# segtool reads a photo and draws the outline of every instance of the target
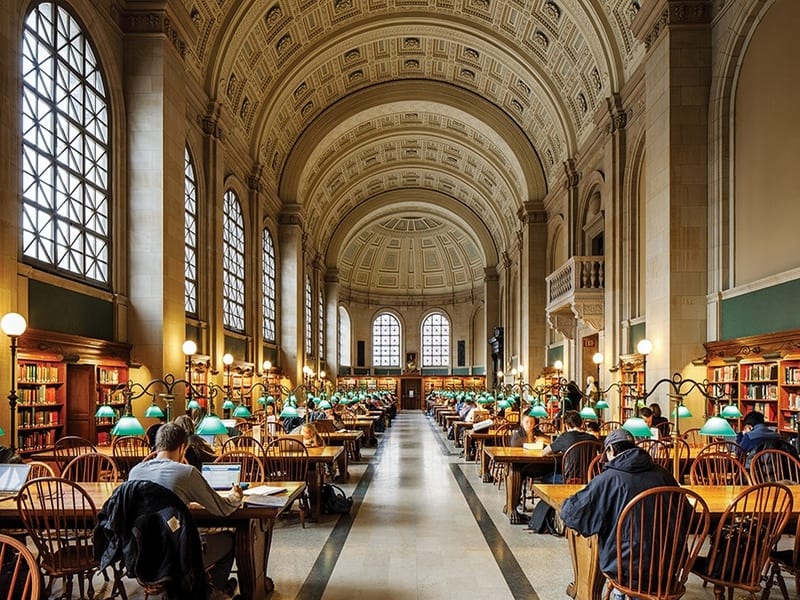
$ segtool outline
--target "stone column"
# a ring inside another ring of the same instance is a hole
[[[644,4],[632,26],[635,35],[645,43],[647,51],[645,62],[646,112],[646,284],[646,334],[653,344],[653,350],[648,359],[648,381],[654,381],[688,365],[692,358],[702,355],[706,329],[707,252],[708,107],[711,73],[710,2],[706,0],[656,0]]]
[[[299,205],[285,206],[279,218],[280,283],[281,308],[280,312],[281,326],[281,364],[285,373],[295,386],[302,382],[302,368],[305,363],[304,334],[304,294],[305,282],[304,273],[302,220]]]
[[[183,61],[184,45],[169,16],[163,11],[154,10],[145,12],[132,11],[123,15],[124,45],[124,82],[128,151],[128,194],[130,310],[130,337],[136,349],[135,360],[141,361],[152,377],[167,373],[180,374],[184,371],[181,346],[185,333],[184,287],[183,174],[185,138],[185,66]]]
[[[329,268],[325,275],[325,306],[326,314],[325,325],[326,343],[325,348],[326,356],[321,358],[325,363],[328,370],[328,378],[335,383],[338,372],[339,364],[338,345],[339,319],[338,321],[339,285],[339,277],[338,270]]]
[[[521,224],[521,304],[522,310],[520,327],[521,341],[521,361],[528,370],[524,376],[526,381],[533,380],[546,363],[545,347],[546,343],[546,322],[544,318],[546,306],[546,267],[547,215],[540,203],[528,202],[520,210],[518,214]]]

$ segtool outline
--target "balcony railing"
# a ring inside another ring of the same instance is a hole
[[[557,308],[565,303],[569,303],[580,297],[584,292],[595,293],[604,291],[604,258],[600,256],[573,256],[568,261],[547,277],[548,309],[553,309]]]

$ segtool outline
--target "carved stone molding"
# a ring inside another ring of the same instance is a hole
[[[555,313],[548,313],[547,318],[551,327],[572,341],[576,338],[576,330],[577,322],[574,315],[560,312]]]
[[[163,12],[150,12],[129,11],[122,13],[121,23],[121,27],[124,32],[128,34],[163,34],[173,45],[179,53],[181,58],[185,58],[187,44],[167,14]]]
[[[712,12],[709,0],[666,0],[661,2],[652,2],[648,11],[648,5],[644,6],[632,24],[632,28],[636,37],[643,41],[648,51],[665,30],[671,26],[682,25],[706,25],[710,23]]]
[[[223,129],[220,124],[222,104],[217,103],[213,103],[209,105],[207,113],[198,118],[198,122],[204,134],[215,138],[221,141],[225,141],[225,134]]]
[[[600,301],[582,301],[578,300],[573,303],[572,310],[576,318],[581,320],[595,330],[599,332],[604,329],[604,302]]]
[[[579,185],[580,179],[580,173],[576,169],[575,161],[572,158],[563,163],[565,175],[565,188],[568,189],[575,188]]]

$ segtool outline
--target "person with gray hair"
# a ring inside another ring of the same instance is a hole
[[[158,484],[174,492],[187,506],[192,502],[201,504],[214,516],[227,516],[236,510],[242,503],[242,489],[235,484],[228,495],[222,495],[213,490],[200,472],[192,466],[181,462],[189,445],[189,437],[186,429],[175,423],[164,423],[156,433],[155,455],[130,469],[128,480],[143,480]],[[203,557],[206,568],[213,565],[209,572],[213,588],[230,595],[236,586],[236,580],[229,580],[230,571],[234,560],[234,534],[229,531],[201,532],[203,542]]]
[[[679,485],[671,473],[653,462],[649,454],[635,445],[633,436],[626,430],[621,428],[612,431],[603,441],[607,460],[603,472],[592,479],[584,488],[568,498],[563,502],[560,515],[566,526],[586,537],[598,534],[600,570],[604,573],[617,574],[617,553],[615,533],[617,521],[628,502],[641,492],[655,487]],[[615,590],[611,598],[624,598]]]

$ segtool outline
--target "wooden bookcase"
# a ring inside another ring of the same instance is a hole
[[[63,435],[65,419],[66,391],[66,368],[60,355],[20,353],[17,358],[17,388],[19,397],[17,407],[17,449],[24,456],[33,452],[52,449],[55,440]]]
[[[778,388],[779,423],[782,431],[797,433],[800,420],[800,356],[788,358],[780,362]]]
[[[111,418],[95,417],[95,431],[94,440],[98,446],[107,446],[111,444],[111,430],[118,420],[124,414],[125,400],[124,389],[129,378],[128,368],[125,363],[104,362],[95,366],[95,379],[97,391],[97,406],[104,405],[110,406],[115,411],[115,417]]]
[[[739,391],[740,409],[743,414],[756,410],[764,414],[766,421],[770,424],[778,424],[778,360],[767,361],[741,362],[739,366],[740,379]]]
[[[644,394],[645,377],[644,366],[644,356],[640,354],[620,355],[619,369],[620,379],[622,386],[620,392],[620,419],[623,423],[628,419],[636,415],[637,411],[636,403],[638,398]]]

